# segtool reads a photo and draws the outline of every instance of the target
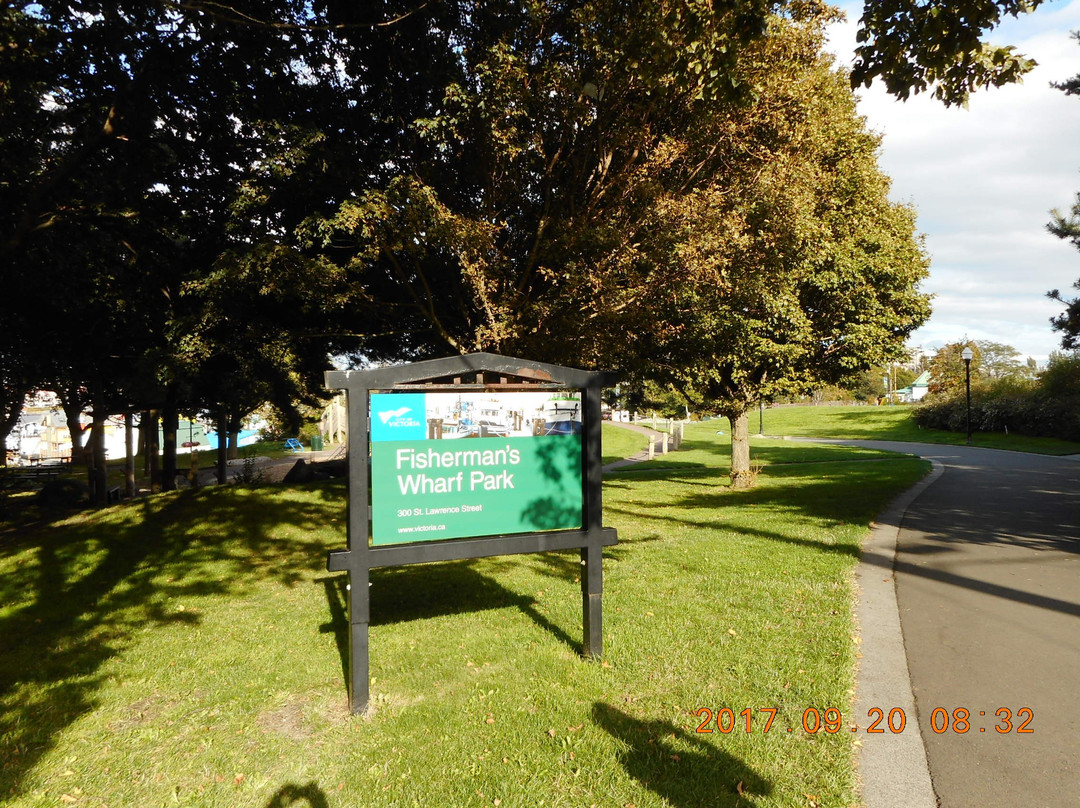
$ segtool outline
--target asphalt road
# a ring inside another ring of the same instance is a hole
[[[1080,462],[1070,459],[965,447],[861,441],[857,444],[915,454],[940,462],[944,472],[919,492],[899,521],[894,571],[896,599],[919,729],[934,791],[941,808],[1025,806],[1064,808],[1080,806]],[[905,795],[897,793],[884,804],[906,807]],[[864,780],[874,772],[863,769]],[[881,704],[886,714],[893,705]]]

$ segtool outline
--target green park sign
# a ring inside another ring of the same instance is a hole
[[[607,374],[482,353],[370,370],[327,372],[326,387],[346,390],[348,403],[348,550],[330,552],[327,570],[348,572],[349,693],[352,712],[365,711],[369,701],[370,572],[372,568],[512,554],[580,550],[584,657],[602,655],[602,550],[618,541],[614,529],[602,527],[601,388],[615,381]]]
[[[582,528],[582,447],[580,394],[563,392],[455,393],[384,393],[371,395],[372,544],[380,545],[549,530]]]

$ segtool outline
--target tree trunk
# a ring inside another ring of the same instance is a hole
[[[162,473],[161,487],[163,491],[175,490],[176,484],[177,456],[176,452],[177,446],[178,416],[175,391],[170,389],[166,394],[166,401],[162,413],[163,444]]]
[[[20,417],[23,407],[23,403],[25,399],[25,394],[10,401],[3,415],[2,423],[0,421],[0,467],[5,467],[7,464],[7,439]]]
[[[142,473],[144,477],[149,477],[150,471],[149,448],[150,444],[148,436],[148,427],[150,420],[150,415],[149,411],[140,411],[138,439],[136,451],[136,455],[142,457]]]
[[[99,400],[94,407],[90,441],[90,467],[89,471],[92,501],[95,506],[102,507],[108,504],[108,471],[104,435],[104,429],[107,416]]]
[[[227,480],[227,448],[228,420],[226,412],[224,408],[218,413],[217,426],[218,443],[217,456],[217,471],[218,483],[222,485],[226,484]]]
[[[125,413],[125,474],[126,492],[129,499],[133,499],[136,494],[135,471],[134,436],[134,414],[131,410]]]
[[[745,489],[753,486],[754,476],[751,472],[748,421],[748,414],[744,411],[735,416],[727,416],[731,427],[731,487],[737,489]]]
[[[71,458],[73,463],[81,462],[88,465],[91,459],[83,453],[83,434],[80,423],[80,418],[83,407],[83,402],[76,391],[62,389],[58,392],[61,402],[61,406],[66,418],[72,445],[71,452]]]
[[[235,460],[239,458],[238,444],[239,436],[239,428],[230,424],[229,437],[228,460]]]
[[[161,490],[160,458],[159,453],[159,410],[150,410],[148,413],[146,439],[151,492],[155,493]]]

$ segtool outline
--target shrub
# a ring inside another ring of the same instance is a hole
[[[1048,367],[1043,373],[1040,378],[1042,389],[1047,395],[1056,398],[1080,398],[1080,355],[1071,355],[1053,354]]]
[[[1052,437],[1069,440],[1080,440],[1080,383],[1072,394],[1052,394],[1045,384],[1014,378],[1007,378],[984,383],[972,389],[971,422],[972,430],[982,432],[1007,432],[1042,437]],[[929,397],[913,411],[913,417],[921,427],[963,432],[967,429],[966,395],[962,393],[948,397]],[[1068,391],[1070,383],[1080,381],[1080,375],[1070,376],[1063,371],[1054,390]],[[1071,372],[1080,371],[1080,362]]]

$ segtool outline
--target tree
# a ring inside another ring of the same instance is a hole
[[[885,396],[887,392],[893,393],[897,390],[907,387],[917,378],[919,374],[905,366],[890,363],[885,365],[877,365],[862,373],[854,384],[849,389],[858,400],[876,400]],[[886,379],[888,379],[888,389],[886,389]]]
[[[928,395],[947,397],[953,396],[965,390],[968,369],[965,365],[961,355],[964,348],[971,348],[973,355],[970,365],[971,379],[978,381],[982,372],[982,351],[978,342],[965,339],[958,342],[947,344],[939,349],[931,361],[930,368],[931,374]]]
[[[1065,299],[1058,289],[1054,289],[1047,293],[1048,297],[1066,305],[1066,309],[1062,314],[1051,318],[1052,329],[1062,333],[1061,346],[1066,350],[1080,349],[1080,298]],[[1080,193],[1068,216],[1056,210],[1052,211],[1053,219],[1047,226],[1048,230],[1057,237],[1068,240],[1080,250]],[[1080,279],[1073,284],[1073,288],[1080,290]],[[1079,74],[1074,81],[1080,82]],[[1080,90],[1072,90],[1074,94]]]
[[[1022,355],[1013,346],[986,340],[979,340],[974,343],[978,347],[980,354],[980,374],[988,379],[1010,379],[1033,378],[1032,363],[1019,359]]]
[[[211,380],[232,391],[248,385],[243,360],[255,344],[266,347],[253,367],[272,368],[274,396],[309,394],[328,350],[392,361],[486,348],[587,365],[612,364],[634,372],[651,340],[645,278],[661,279],[666,234],[657,230],[682,195],[723,205],[717,178],[752,191],[751,160],[738,152],[741,110],[754,108],[766,72],[753,59],[785,60],[784,52],[769,49],[778,16],[798,22],[825,18],[825,8],[815,2],[683,3],[655,0],[633,7],[611,0],[577,4],[391,0],[374,6],[334,0],[139,1],[1,4],[0,144],[5,148],[0,191],[0,282],[6,292],[32,290],[36,282],[64,292],[51,301],[35,356],[50,355],[58,384],[93,398],[95,411],[115,407],[172,410],[207,392],[209,367],[233,381]],[[931,73],[905,81],[950,88],[947,102],[992,74],[979,66],[943,73],[935,60],[979,48],[978,36],[995,18],[982,7],[954,22],[975,40],[938,36],[940,50],[913,50],[910,59],[933,61]],[[912,30],[878,14],[866,16],[867,30],[906,46],[934,29]],[[868,76],[896,76],[899,63],[879,64],[867,50]],[[308,305],[307,288],[318,288],[329,306]],[[832,355],[853,351],[860,337],[850,336]],[[204,309],[228,315],[218,324],[201,319]],[[902,216],[891,212],[886,229],[903,229]],[[280,301],[291,296],[305,302],[292,311]],[[1001,0],[990,8],[1011,13],[1014,4]]]
[[[1059,290],[1055,289],[1047,293],[1048,297],[1064,304],[1066,308],[1064,313],[1050,320],[1053,329],[1062,333],[1061,345],[1066,350],[1073,350],[1080,347],[1080,297],[1069,300],[1064,299]],[[1076,202],[1066,215],[1055,209],[1051,212],[1052,220],[1046,227],[1051,233],[1060,238],[1071,242],[1076,248],[1080,250],[1080,193]],[[1052,85],[1069,95],[1080,95],[1080,74],[1066,81]],[[1073,288],[1080,290],[1080,279],[1073,284]],[[1073,36],[1080,42],[1080,32],[1074,32]]]
[[[21,415],[26,396],[33,388],[34,370],[26,364],[27,354],[23,352],[18,341],[20,324],[8,321],[0,336],[3,341],[0,345],[0,466],[7,466],[7,439]]]
[[[857,39],[856,59],[851,78],[853,87],[868,86],[875,79],[882,78],[888,91],[903,100],[911,94],[930,91],[947,105],[965,104],[969,93],[980,87],[1001,86],[1018,80],[1035,66],[1035,62],[1020,55],[1011,46],[993,47],[982,41],[983,34],[999,24],[1003,15],[1017,16],[1034,11],[1042,0],[1000,0],[993,2],[934,0],[915,2],[908,0],[868,0],[865,4]]]
[[[333,56],[315,38],[300,34],[267,36],[266,29],[224,22],[196,4],[118,2],[111,4],[3,4],[0,19],[14,46],[0,51],[17,68],[0,99],[19,126],[0,125],[5,151],[4,215],[0,252],[0,282],[20,300],[33,301],[37,320],[32,349],[39,371],[36,383],[57,388],[75,416],[89,402],[99,427],[108,413],[135,408],[161,411],[167,429],[164,488],[172,487],[175,445],[168,438],[192,369],[184,368],[185,324],[203,308],[198,283],[228,251],[279,238],[311,212],[308,188],[319,188],[319,171],[310,172],[303,183],[289,172],[318,147],[310,124],[336,86],[312,80]],[[306,19],[305,3],[259,3],[259,12],[284,25]],[[233,297],[245,292],[256,303],[271,296],[248,285],[233,289]],[[214,333],[224,342],[236,341],[227,323],[220,323]],[[302,354],[321,370],[327,358],[304,347]],[[288,273],[274,280],[278,291],[296,276]],[[244,321],[232,322],[234,331],[248,328]],[[103,471],[102,456],[93,465]]]
[[[747,485],[750,478],[747,413],[760,400],[805,393],[822,384],[851,383],[869,366],[902,358],[906,336],[929,316],[928,298],[916,289],[929,263],[914,232],[914,218],[910,209],[888,202],[888,181],[876,167],[877,138],[865,130],[843,75],[833,71],[820,55],[821,17],[793,24],[779,19],[753,66],[757,101],[735,114],[699,120],[694,130],[723,145],[724,167],[691,193],[666,195],[652,211],[652,230],[663,235],[655,241],[655,267],[642,285],[640,326],[653,374],[681,391],[694,408],[719,412],[732,422],[732,485]],[[649,299],[649,288],[661,293]]]
[[[627,15],[621,4],[595,1],[570,14],[556,3],[488,4],[463,18],[449,6],[415,16],[394,30],[407,54],[422,48],[440,68],[441,85],[419,66],[408,80],[428,106],[402,115],[413,133],[383,173],[358,189],[332,216],[312,220],[308,232],[313,243],[347,266],[358,284],[371,292],[363,317],[375,339],[367,355],[423,356],[485,348],[588,363],[611,362],[607,347],[594,338],[605,318],[621,319],[619,308],[637,305],[622,280],[640,258],[640,215],[659,191],[657,165],[671,160],[665,179],[680,176],[684,192],[707,183],[718,162],[706,150],[684,157],[667,148],[700,121],[694,103],[734,110],[755,91],[742,60],[766,28],[765,6],[675,5],[648,2]],[[893,18],[869,2],[863,24],[868,37],[856,83],[887,77],[893,90],[939,88],[946,102],[959,101],[972,87],[1016,79],[1027,63],[999,52],[984,54],[979,36],[1007,13],[1019,13],[1018,3],[958,4],[892,2]],[[802,19],[825,13],[817,4],[796,2],[783,5],[783,14]],[[902,71],[904,59],[926,62],[914,74]],[[917,28],[895,23],[899,14],[921,19]],[[606,306],[586,308],[600,296]],[[447,42],[458,56],[447,58]],[[886,51],[884,37],[897,51]]]

